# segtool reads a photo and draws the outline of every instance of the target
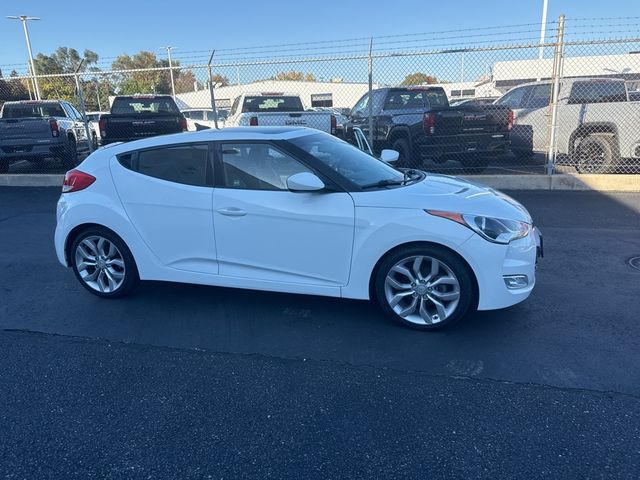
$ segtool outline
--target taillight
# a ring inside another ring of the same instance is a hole
[[[513,128],[514,122],[514,114],[513,110],[509,110],[508,113],[508,125],[507,127],[509,131]]]
[[[258,117],[254,116],[252,116],[251,118],[250,116],[249,125],[252,126],[258,126]]]
[[[106,119],[100,119],[99,122],[99,128],[101,137],[106,137]]]
[[[96,178],[88,174],[78,170],[74,170],[66,172],[62,188],[62,193],[67,193],[76,192],[84,189],[88,187],[95,182]]]
[[[179,125],[183,132],[188,130],[187,121],[185,117],[180,117],[179,120]]]
[[[425,113],[423,119],[423,127],[425,134],[430,135],[434,134],[435,132],[435,114],[433,113]]]
[[[50,126],[52,137],[59,137],[59,135],[60,133],[58,124],[56,120],[50,120]]]
[[[333,135],[335,135],[337,131],[337,120],[335,115],[331,115],[331,125],[330,123],[331,133]]]

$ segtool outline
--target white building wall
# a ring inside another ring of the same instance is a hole
[[[238,96],[245,93],[270,92],[279,92],[299,95],[306,109],[311,107],[311,96],[318,94],[332,94],[333,107],[344,108],[351,108],[368,90],[368,85],[363,83],[313,82],[266,80],[247,84],[233,85],[216,88],[214,92],[217,106],[223,106],[229,104]],[[177,94],[176,99],[180,108],[207,108],[211,107],[209,90],[205,88],[197,91]],[[378,84],[374,84],[374,88],[378,88]]]

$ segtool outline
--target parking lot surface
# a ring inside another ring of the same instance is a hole
[[[640,195],[587,192],[511,192],[529,208],[545,237],[545,256],[539,268],[536,288],[528,301],[503,311],[477,313],[452,329],[435,333],[410,332],[387,321],[373,304],[366,302],[154,282],[143,284],[132,296],[110,302],[89,295],[55,259],[52,240],[59,188],[0,189],[0,329],[0,378],[5,407],[0,415],[1,431],[8,432],[0,474],[30,477],[35,472],[77,472],[80,479],[94,475],[107,478],[160,476],[210,478],[307,476],[311,478],[416,476],[431,471],[433,478],[568,477],[634,478],[640,467],[640,325],[640,274],[627,261],[640,253]]]

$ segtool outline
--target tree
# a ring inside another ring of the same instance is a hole
[[[26,100],[30,98],[28,89],[24,81],[16,78],[12,79],[10,78],[19,76],[14,69],[10,75],[9,80],[5,80],[0,70],[0,105],[7,101]]]
[[[400,84],[405,86],[410,85],[430,84],[439,83],[435,76],[428,75],[424,73],[420,72],[415,72],[417,73],[408,74]]]
[[[229,84],[229,78],[225,76],[223,76],[219,74],[213,74],[212,76],[212,80],[215,85],[216,83],[221,84],[218,86],[228,86]]]
[[[116,90],[118,94],[156,93],[171,94],[171,89],[170,75],[168,71],[153,70],[118,74]],[[118,56],[112,64],[112,69],[117,70],[152,69],[157,68],[168,67],[168,61],[158,60],[155,53],[147,51],[141,51],[132,56],[125,54]]]
[[[80,72],[85,72],[89,70],[96,70],[94,66],[98,60],[98,54],[90,50],[85,49],[82,57],[76,49],[67,47],[58,47],[50,56],[39,52],[34,60],[36,75],[73,74],[84,59]],[[63,77],[46,77],[37,79],[42,99],[62,99],[70,101],[75,101],[76,97],[76,92],[75,79],[71,76]]]
[[[299,71],[292,71],[285,72],[281,72],[272,77],[273,80],[303,81],[312,82],[316,81],[315,77],[312,73],[308,73],[304,74],[303,72]]]

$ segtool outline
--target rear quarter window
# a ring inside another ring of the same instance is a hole
[[[118,161],[124,167],[144,175],[175,183],[196,186],[206,186],[210,184],[209,149],[207,144],[192,144],[163,147],[118,155]]]
[[[598,81],[587,81],[585,82],[577,82],[573,84],[569,97],[568,104],[603,103],[627,101],[627,94],[624,82]]]

